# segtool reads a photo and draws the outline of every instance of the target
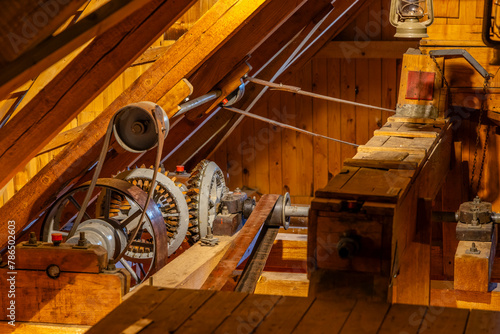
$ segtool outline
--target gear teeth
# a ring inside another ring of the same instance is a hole
[[[159,206],[162,213],[174,214],[179,213],[176,202],[168,190],[159,183],[157,183],[153,197],[154,202]],[[180,219],[178,216],[168,217],[170,216],[163,216],[169,238],[175,238],[177,231],[179,227]],[[130,204],[125,200],[121,201],[123,197],[120,197],[112,203],[117,207],[112,209],[117,210],[111,214],[115,216],[123,214],[130,210],[131,208]],[[148,178],[139,178],[128,179],[128,182],[142,189],[143,191],[148,192],[151,185],[151,180]],[[168,174],[163,165],[158,170],[158,172],[163,173],[168,176]],[[141,250],[150,253],[146,249],[138,248],[134,248],[137,254]],[[144,163],[140,168],[145,169]],[[153,165],[149,169],[154,170]],[[134,251],[131,247],[130,252],[134,252]],[[189,215],[189,206],[187,212]]]

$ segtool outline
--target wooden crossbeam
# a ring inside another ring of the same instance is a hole
[[[356,46],[360,42],[349,41],[330,41],[315,55],[315,58],[326,58],[365,59],[401,59],[406,51],[410,48],[418,48],[418,41],[370,41],[368,47],[361,49]]]
[[[21,0],[19,1],[11,1],[3,5],[0,14],[0,64],[3,65],[19,57],[27,51],[31,49],[48,37],[55,31],[84,4],[87,0],[63,1],[45,1],[41,2],[36,0]]]
[[[67,66],[3,128],[0,134],[0,162],[10,167],[0,173],[0,189],[20,170],[83,109],[123,71],[152,43],[161,35],[164,29],[174,23],[195,0],[158,0],[151,2],[146,6],[114,27],[105,34],[98,37]]]
[[[145,5],[150,1],[136,0],[112,0],[99,8],[94,12],[75,24],[66,29],[57,35],[42,42],[34,48],[14,61],[6,64],[0,73],[0,98],[6,94],[52,65],[65,56],[94,37],[106,32],[110,28],[124,19]]]
[[[262,9],[269,0],[220,0],[191,28],[190,33],[184,35],[159,59],[90,124],[87,131],[69,145],[53,160],[46,166],[24,187],[0,209],[10,216],[15,212],[17,224],[16,228],[19,233],[32,217],[35,217],[48,206],[65,187],[72,185],[97,159],[107,123],[113,114],[120,108],[127,104],[143,100],[157,102],[161,105],[164,99],[164,94],[168,91],[183,78],[190,75],[197,69],[250,19]],[[163,16],[172,15],[173,2],[162,12]],[[155,17],[158,11],[145,22],[163,19]],[[6,235],[2,234],[2,243],[6,242]],[[55,112],[49,112],[48,118],[53,117]],[[170,111],[169,106],[163,105],[166,111]],[[18,210],[22,206],[25,210]]]

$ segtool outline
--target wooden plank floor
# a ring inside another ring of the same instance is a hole
[[[151,286],[145,286],[133,296],[127,300],[87,332],[88,334],[103,333],[149,334],[154,333],[298,333],[358,334],[362,333],[397,334],[406,333],[446,334],[463,333],[467,334],[500,333],[500,312],[405,305],[391,305],[383,303],[372,303],[361,300],[334,300],[326,298],[307,298],[249,294],[234,292],[201,290],[169,289]]]

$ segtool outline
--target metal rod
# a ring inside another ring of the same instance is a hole
[[[308,217],[310,207],[308,206],[296,206],[288,205],[290,206],[285,206],[285,216],[288,217]]]
[[[122,258],[121,257],[120,262],[124,267],[131,275],[134,280],[138,283],[140,282],[140,280],[135,272],[124,258]]]
[[[321,25],[326,19],[331,12],[330,11],[314,26],[295,49],[292,53],[276,72],[271,79],[272,82],[281,75],[290,65],[294,60],[298,53],[302,50],[304,46],[307,42],[314,34],[318,30]],[[298,33],[283,47],[260,69],[255,73],[255,75],[259,74],[263,70],[270,64],[272,63],[274,59],[280,55],[301,35],[305,28],[304,28]],[[216,146],[211,152],[209,156],[212,155],[229,136],[240,123],[244,117],[240,116],[223,137]],[[253,100],[244,111],[248,112],[259,100],[264,94],[267,90],[267,87],[264,88]]]
[[[232,107],[223,107],[226,109],[245,116],[252,118],[280,127],[296,131],[297,132],[304,133],[313,136],[318,137],[337,142],[353,146],[358,147],[359,145],[352,143],[333,138],[318,134],[305,130],[292,126],[282,123],[260,116]]]
[[[396,112],[395,110],[391,109],[374,106],[355,102],[336,98],[310,92],[304,91],[299,87],[285,85],[281,84],[277,84],[272,82],[251,77],[246,78],[251,82],[265,86],[270,87],[274,90],[286,91],[315,98],[346,104],[373,109],[391,112]]]
[[[178,116],[183,114],[193,109],[206,103],[216,99],[221,96],[222,92],[219,90],[215,90],[206,94],[194,99],[180,105],[180,110],[173,116]]]

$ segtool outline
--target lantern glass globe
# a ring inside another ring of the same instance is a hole
[[[419,5],[418,1],[416,1],[411,3],[403,4],[400,11],[401,16],[407,18],[421,18],[425,16],[424,9]]]

